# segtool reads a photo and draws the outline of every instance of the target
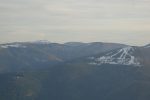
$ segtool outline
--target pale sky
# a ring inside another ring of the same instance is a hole
[[[53,42],[61,42],[59,43],[71,41],[90,42],[108,42],[123,43],[133,45],[145,45],[150,43],[150,0],[0,0],[0,43],[10,42],[23,41],[46,40]]]

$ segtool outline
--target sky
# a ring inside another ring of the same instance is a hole
[[[87,42],[108,42],[123,43],[131,45],[145,45],[150,43],[150,0],[0,0],[0,43],[14,42],[21,41],[48,40],[52,42],[57,42],[62,43],[70,41]]]

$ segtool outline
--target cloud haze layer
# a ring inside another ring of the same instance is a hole
[[[143,45],[149,43],[150,37],[150,0],[0,0],[0,42],[2,43],[6,42],[21,41],[29,41],[43,39],[49,40],[53,42],[81,41],[86,42],[96,41],[111,42],[116,42],[125,43],[133,45]]]

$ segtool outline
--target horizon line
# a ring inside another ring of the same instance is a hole
[[[145,46],[150,44],[150,43],[147,43],[143,45],[132,45],[128,43],[116,42],[112,42],[98,41],[88,41],[90,42],[82,41],[68,41],[60,42],[56,41],[58,42],[54,41],[46,40],[42,40],[38,39],[40,40],[36,40],[24,41],[13,41],[7,42],[3,42],[1,43],[0,41],[0,45],[6,44],[17,43],[32,43],[36,42],[34,43],[39,42],[43,42],[56,43],[60,44],[73,43],[97,43],[95,42],[100,43],[106,43],[119,44],[131,46]]]

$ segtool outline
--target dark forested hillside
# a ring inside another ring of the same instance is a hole
[[[99,100],[97,99],[104,100],[150,100],[150,62],[150,50],[149,46],[137,47],[133,47],[119,44],[105,43],[76,43],[72,42],[70,43],[61,44],[51,43],[46,44],[36,43],[22,43],[4,44],[0,46],[0,100]]]

